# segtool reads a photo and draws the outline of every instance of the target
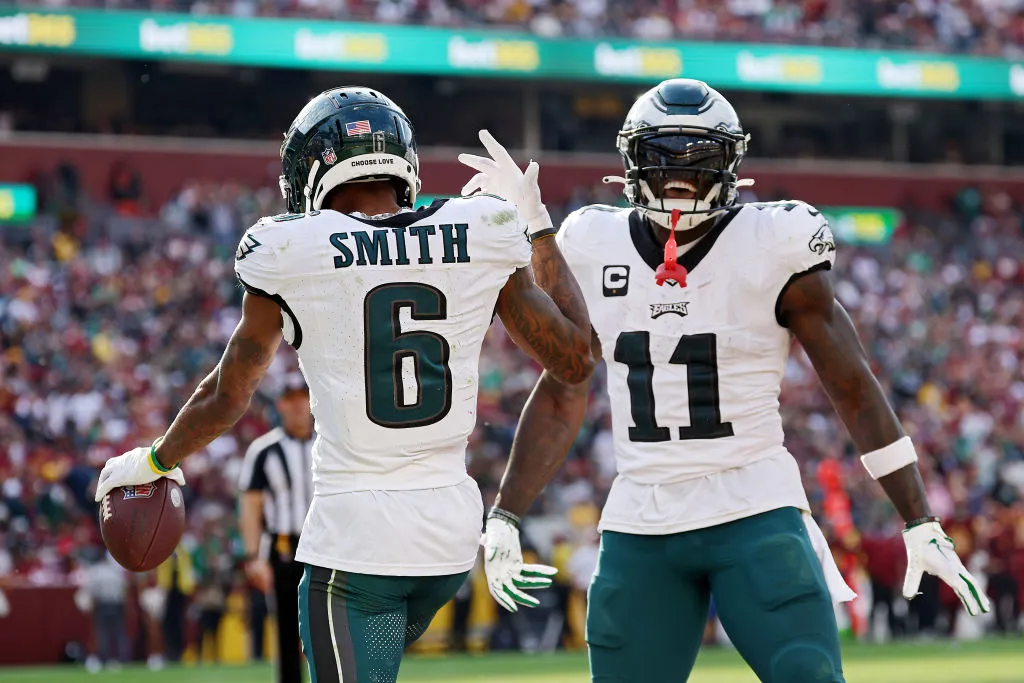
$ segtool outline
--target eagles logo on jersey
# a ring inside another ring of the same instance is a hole
[[[687,315],[688,302],[675,302],[673,303],[659,303],[650,305],[651,313],[651,318],[655,319],[663,315],[670,313],[683,316]]]
[[[820,256],[824,256],[827,252],[834,252],[836,248],[833,233],[826,222],[812,237],[808,244],[811,251]]]
[[[251,233],[247,232],[238,246],[235,256],[235,261],[245,259],[247,255],[253,252],[255,248],[261,246],[261,244]]]

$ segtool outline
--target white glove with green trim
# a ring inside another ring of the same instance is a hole
[[[497,602],[511,612],[516,612],[518,608],[517,604],[533,607],[538,605],[540,601],[522,591],[546,588],[552,584],[552,579],[558,570],[550,566],[534,564],[523,564],[518,528],[509,520],[493,516],[487,519],[482,543],[484,547],[484,565],[489,591]]]
[[[478,136],[491,158],[464,153],[459,155],[459,161],[479,172],[461,190],[462,195],[467,196],[479,190],[498,196],[515,205],[531,241],[556,232],[549,214],[543,203],[538,183],[539,165],[532,160],[524,173],[501,144],[486,130],[480,130]]]
[[[118,487],[151,483],[163,476],[170,478],[180,486],[185,486],[185,479],[183,473],[177,465],[169,469],[163,467],[155,458],[155,449],[159,440],[151,446],[139,447],[108,460],[105,464],[100,474],[95,495],[95,501],[100,503],[106,494]]]
[[[988,597],[977,588],[978,582],[966,569],[955,552],[953,540],[946,535],[937,521],[931,521],[911,527],[903,532],[903,538],[907,549],[908,565],[903,590],[904,597],[909,600],[916,596],[922,577],[925,572],[936,576],[952,588],[971,616],[989,612],[992,608]]]

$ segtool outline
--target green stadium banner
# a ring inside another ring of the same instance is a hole
[[[838,241],[847,244],[872,245],[883,245],[889,243],[903,219],[902,213],[897,209],[885,207],[821,207],[821,212],[828,219],[834,235]]]
[[[18,184],[0,184],[0,224],[22,222],[30,220],[36,215],[37,201],[35,188],[30,185]]]
[[[142,59],[172,59],[276,67],[445,75],[482,75],[569,80],[580,79],[648,83],[675,76],[699,77],[721,88],[857,95],[885,95],[985,99],[1024,99],[1024,63],[978,57],[814,47],[692,42],[641,43],[625,40],[540,39],[532,35],[506,32],[281,19],[216,17],[90,10],[59,10],[0,7],[0,50],[25,50]]]

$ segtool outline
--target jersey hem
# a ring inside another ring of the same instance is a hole
[[[306,552],[296,552],[296,561],[325,568],[354,573],[387,576],[441,576],[461,573],[471,570],[476,563],[476,552],[472,559],[457,563],[415,565],[401,564],[357,562]]]
[[[328,498],[332,496],[355,493],[370,492],[401,493],[415,491],[422,491],[446,489],[463,485],[468,480],[473,478],[464,473],[458,481],[451,481],[447,479],[432,480],[422,476],[407,488],[392,484],[382,485],[375,482],[362,482],[357,486],[349,488],[339,488],[318,492],[314,491],[314,498]],[[330,483],[324,480],[321,485],[327,487]]]
[[[740,512],[725,514],[716,517],[694,522],[684,522],[668,523],[660,525],[635,525],[621,522],[601,520],[598,527],[599,532],[609,531],[636,535],[655,536],[668,535],[703,529],[736,521],[782,508],[793,507],[803,512],[810,512],[809,505],[803,501],[799,503],[791,502],[780,502],[768,504]]]

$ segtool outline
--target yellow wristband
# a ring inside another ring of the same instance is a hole
[[[176,464],[169,468],[163,466],[156,457],[155,452],[156,447],[161,443],[164,437],[159,437],[153,444],[150,449],[148,461],[153,472],[162,476],[179,466]]]

